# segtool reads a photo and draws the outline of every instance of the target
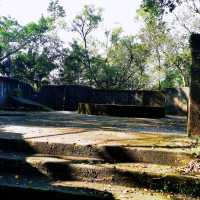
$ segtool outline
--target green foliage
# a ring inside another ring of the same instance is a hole
[[[64,64],[62,69],[61,70],[61,79],[62,83],[67,84],[82,84],[83,78],[84,65],[83,61],[84,57],[84,49],[79,45],[77,41],[74,41],[71,45],[71,49],[69,49],[66,53],[64,60]]]
[[[52,70],[56,68],[56,65],[48,59],[48,57],[43,51],[40,55],[38,52],[34,51],[30,51],[27,53],[20,53],[15,57],[13,61],[14,67],[12,72],[14,75],[14,77],[20,79],[18,80],[23,80],[29,83],[37,88],[40,88],[42,85],[44,79],[46,82],[46,79],[51,71]]]
[[[155,76],[157,76],[152,79],[157,79],[158,83],[159,84],[155,83],[160,90],[161,88],[161,81],[163,74],[163,68],[164,56],[170,36],[167,29],[166,25],[162,20],[162,18],[155,16],[153,11],[148,11],[144,9],[146,8],[140,8],[139,12],[140,16],[144,21],[144,28],[142,28],[139,36],[142,42],[143,43],[147,45],[149,50],[148,64],[157,72]]]
[[[137,43],[135,38],[131,36],[120,36],[121,32],[118,32],[118,34],[116,34],[116,30],[114,30],[114,35],[112,32],[111,38],[111,42],[112,44],[108,52],[107,59],[110,66],[109,68],[109,72],[113,72],[108,77],[109,79],[112,74],[112,79],[112,83],[113,84],[108,87],[117,88],[122,88],[120,89],[129,88],[141,88],[145,86],[146,84],[143,80],[142,76],[147,78],[145,69],[146,65],[146,62],[149,52],[146,45]],[[115,37],[112,36],[115,35]]]
[[[182,86],[189,86],[189,84],[190,78],[189,78],[192,60],[191,59],[191,55],[190,50],[191,49],[184,47],[181,52],[180,49],[170,52],[166,55],[165,65],[166,73],[166,79],[165,81],[168,85],[168,87],[176,87],[181,85]]]
[[[43,85],[49,83],[49,79],[51,71],[57,69],[62,61],[62,54],[63,50],[61,42],[58,38],[50,36],[46,36],[42,38],[42,39],[39,43],[35,43],[30,45],[29,46],[26,50],[27,51],[19,51],[12,60],[13,64],[12,71],[11,69],[12,76],[21,80],[24,80],[34,86],[38,89],[39,88]]]
[[[38,88],[45,82],[47,83],[51,71],[57,68],[62,59],[62,52],[63,48],[62,43],[57,37],[56,34],[52,34],[54,29],[57,27],[55,25],[56,21],[51,17],[53,16],[47,17],[42,16],[37,22],[31,22],[25,25],[26,26],[21,26],[18,22],[10,17],[1,17],[0,22],[0,73],[8,75],[18,78],[27,82]],[[49,11],[53,11],[56,17],[64,17],[64,11],[57,1],[51,1],[49,7]]]
[[[93,30],[97,28],[99,23],[102,21],[101,12],[103,11],[100,9],[98,9],[91,5],[90,6],[86,5],[83,9],[81,13],[74,18],[72,25],[72,31],[79,33],[79,36],[80,34],[81,38],[86,39],[87,37],[92,31]]]
[[[95,7],[91,5],[89,6],[85,5],[81,13],[74,18],[72,25],[72,31],[78,33],[80,36],[82,40],[84,47],[84,57],[82,60],[82,62],[84,66],[88,73],[87,74],[89,81],[89,85],[91,86],[93,85],[98,86],[98,84],[95,72],[93,69],[93,67],[91,61],[90,53],[88,47],[88,37],[91,32],[98,27],[99,24],[102,20],[101,13],[101,9]]]
[[[50,2],[47,10],[50,14],[50,15],[54,21],[55,19],[56,21],[56,19],[65,17],[66,15],[64,8],[60,5],[58,0],[50,0]]]
[[[38,22],[32,22],[24,26],[19,25],[17,21],[9,17],[2,17],[0,21],[0,58],[1,72],[6,74],[10,72],[10,70],[5,70],[4,62],[9,63],[6,61],[11,60],[11,57],[15,55],[17,53],[22,50],[24,50],[29,46],[34,43],[36,43],[42,39],[44,37],[45,33],[51,30],[51,26],[52,24],[50,19],[48,18],[41,17]],[[8,66],[9,68],[12,66]]]
[[[110,41],[110,45],[107,49],[107,53],[105,57],[97,53],[90,53],[90,66],[94,75],[96,79],[92,79],[88,69],[85,65],[86,60],[85,55],[85,48],[80,45],[77,41],[71,44],[70,51],[69,49],[65,58],[65,64],[62,70],[62,83],[73,83],[90,85],[92,80],[92,82],[95,86],[99,88],[114,89],[124,89],[143,88],[147,85],[148,81],[148,76],[146,73],[146,63],[149,52],[146,45],[137,43],[135,38],[131,36],[122,36],[122,28],[117,28],[112,31],[109,38]]]
[[[138,11],[138,15],[143,19],[145,27],[141,29],[140,36],[142,42],[148,45],[149,51],[150,49],[150,54],[148,59],[148,63],[153,70],[156,75],[152,74],[153,79],[157,79],[158,83],[154,84],[159,88],[167,87],[188,86],[189,84],[189,78],[191,63],[191,56],[190,51],[184,37],[182,36],[176,36],[171,33],[167,23],[164,20],[162,15],[167,14],[167,10],[171,12],[181,3],[184,1],[157,0],[143,0],[141,7]]]
[[[66,14],[64,8],[60,5],[58,0],[50,0],[48,11],[48,17],[43,16],[36,22],[31,22],[24,26],[20,25],[16,20],[10,17],[0,17],[0,73],[12,76],[21,80],[25,80],[36,88],[40,88],[43,84],[48,84],[53,81],[58,83],[67,84],[79,84],[88,85],[99,88],[114,89],[132,89],[164,87],[189,86],[189,75],[191,64],[191,57],[189,48],[182,36],[178,37],[172,36],[168,25],[164,19],[164,15],[174,11],[174,9],[187,0],[143,0],[138,13],[139,18],[143,20],[144,25],[137,36],[129,35],[124,35],[122,28],[118,27],[112,30],[105,31],[106,42],[95,40],[91,37],[94,30],[97,29],[102,20],[102,9],[90,5],[84,7],[80,14],[75,17],[71,25],[71,31],[79,35],[80,39],[74,40],[69,47],[64,48],[63,43],[57,35],[59,26]],[[59,73],[57,78],[52,77],[52,72]],[[193,9],[200,13],[196,6]],[[197,0],[191,0],[193,3]]]
[[[143,0],[142,7],[143,8],[149,13],[151,13],[155,16],[157,16],[157,17],[162,15],[166,12],[168,11],[171,12],[175,9],[177,5],[181,3],[181,0]]]

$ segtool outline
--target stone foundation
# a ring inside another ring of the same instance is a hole
[[[104,115],[122,117],[130,117],[149,118],[161,118],[165,117],[165,108],[163,107],[156,107],[144,106],[124,105],[119,105],[99,104],[93,104],[83,103],[79,103],[78,110],[78,111],[80,114],[99,115]]]

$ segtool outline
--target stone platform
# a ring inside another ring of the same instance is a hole
[[[175,200],[182,199],[193,199],[200,196],[200,174],[190,171],[185,174],[184,171],[188,165],[196,158],[195,149],[198,154],[198,147],[196,141],[189,139],[186,134],[186,118],[178,118],[168,117],[161,119],[123,118],[99,116],[80,115],[76,113],[64,112],[45,112],[41,113],[13,112],[0,112],[0,192],[8,196],[15,192],[15,196],[20,198],[25,196],[44,197],[54,197],[57,199],[109,199],[113,200],[117,199],[121,200],[136,199],[156,199],[160,200],[167,199]]]
[[[96,116],[82,115],[71,112],[42,112],[38,113],[30,112],[0,112],[0,138],[11,139],[20,139],[25,140],[68,144],[89,145],[111,145],[134,146],[174,146],[172,147],[181,146],[181,147],[190,145],[191,141],[186,134],[186,118],[182,117],[168,117],[160,119],[129,118],[124,118],[101,116]]]

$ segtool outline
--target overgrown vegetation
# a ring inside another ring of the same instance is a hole
[[[67,19],[64,8],[60,5],[58,0],[51,0],[48,9],[48,16],[41,16],[40,20],[36,22],[32,22],[24,26],[20,25],[16,20],[10,17],[1,16],[0,21],[0,71],[2,75],[14,77],[29,83],[37,89],[46,84],[81,84],[91,86],[98,88],[113,89],[131,89],[152,88],[161,89],[167,87],[188,86],[189,82],[189,72],[191,64],[191,57],[188,43],[188,39],[191,32],[199,30],[198,21],[199,20],[200,8],[196,0],[143,0],[141,5],[137,13],[139,21],[143,22],[143,26],[137,35],[125,35],[121,27],[105,31],[105,40],[102,42],[92,37],[92,34],[103,20],[103,13],[101,8],[97,8],[92,5],[87,5],[83,9],[74,19],[70,27],[66,28],[65,23]],[[73,32],[75,36],[73,41],[66,47],[59,37],[59,32],[62,28]],[[189,12],[183,13],[178,12],[183,7]],[[189,21],[192,17],[193,23]]]

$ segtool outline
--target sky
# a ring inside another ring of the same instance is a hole
[[[141,0],[59,0],[60,4],[65,8],[66,12],[66,21],[68,26],[73,19],[82,9],[84,5],[94,5],[103,8],[103,24],[100,25],[99,30],[95,33],[97,38],[101,39],[105,30],[110,29],[121,26],[124,30],[124,34],[135,34],[139,29],[140,25],[136,19],[135,20],[136,15],[136,11],[139,7]],[[14,18],[18,20],[20,24],[25,24],[31,21],[37,20],[43,14],[45,15],[50,0],[0,0],[0,11],[1,15],[9,15]],[[70,41],[73,37],[71,33],[65,32],[61,32],[61,38],[65,41]]]

